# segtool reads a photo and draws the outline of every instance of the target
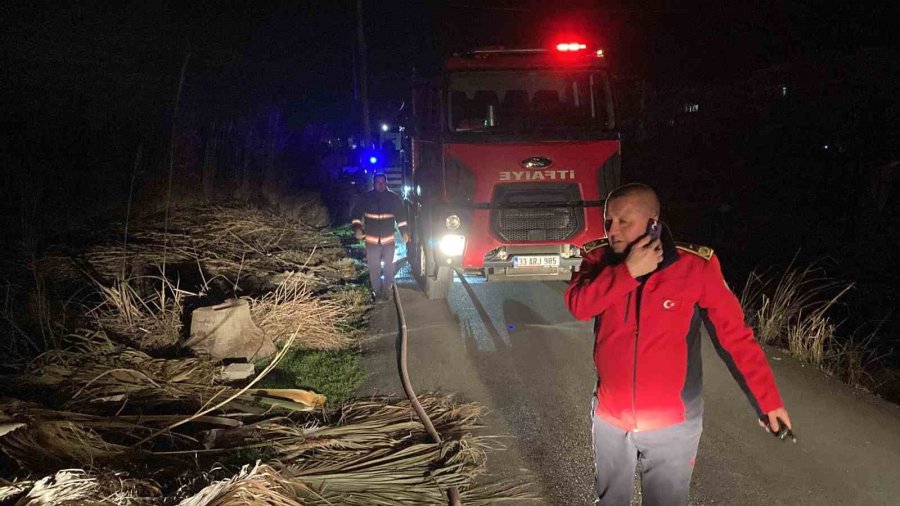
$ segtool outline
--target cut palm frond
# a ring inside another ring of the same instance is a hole
[[[15,506],[79,506],[90,505],[147,506],[158,504],[162,498],[160,488],[155,482],[130,478],[121,474],[95,473],[77,469],[66,469],[36,480],[26,480],[14,482],[4,482],[0,479],[0,502],[5,503],[16,499]]]
[[[291,489],[272,467],[258,463],[252,466],[246,465],[232,478],[211,483],[199,492],[179,502],[177,506],[246,506],[250,505],[269,506],[300,506]]]

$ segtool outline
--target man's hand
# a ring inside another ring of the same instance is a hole
[[[778,420],[780,418],[788,428],[792,429],[792,426],[789,415],[784,407],[769,412],[764,415],[769,420],[769,428],[761,419],[758,424],[768,431],[771,426],[771,430],[777,433],[781,430],[780,424]]]
[[[781,424],[779,420],[784,422],[784,424],[788,429],[792,429],[792,426],[789,415],[784,407],[769,412],[764,415],[763,419],[759,420],[759,425],[767,431],[777,434],[782,430]],[[764,420],[764,419],[769,421],[767,425]]]
[[[364,238],[364,234],[362,230],[360,229],[356,229],[354,235],[357,240],[363,240]]]
[[[402,233],[402,239],[405,245],[406,244],[409,242],[409,237],[408,233]]]
[[[636,241],[634,245],[631,247],[625,262],[627,268],[632,277],[636,278],[652,272],[657,268],[658,264],[662,262],[663,256],[661,241],[658,239],[652,239],[646,235]]]

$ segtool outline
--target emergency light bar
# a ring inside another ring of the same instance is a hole
[[[588,47],[584,44],[575,42],[569,43],[560,43],[556,45],[557,51],[564,52],[570,52],[582,50],[586,49]]]
[[[465,54],[473,55],[494,54],[514,54],[537,53],[545,52],[547,50],[538,48],[534,49],[516,49],[494,48],[490,49],[477,49],[469,51]]]
[[[605,58],[605,54],[603,49],[591,49],[589,53],[587,44],[579,42],[563,42],[543,48],[519,48],[513,49],[500,46],[486,47],[467,51],[463,53],[454,53],[453,57],[468,57],[478,59],[482,59],[491,58],[495,56],[521,56],[545,54],[551,53],[555,50],[557,54],[563,53],[568,55],[585,54],[589,54],[599,59]]]

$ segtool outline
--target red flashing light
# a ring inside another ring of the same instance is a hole
[[[585,44],[574,42],[568,43],[560,43],[556,45],[557,51],[564,52],[571,52],[583,50],[587,47]]]

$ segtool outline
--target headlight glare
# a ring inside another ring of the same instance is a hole
[[[449,234],[442,237],[439,242],[439,248],[442,254],[446,256],[458,256],[463,254],[465,242],[465,236],[454,234]]]

